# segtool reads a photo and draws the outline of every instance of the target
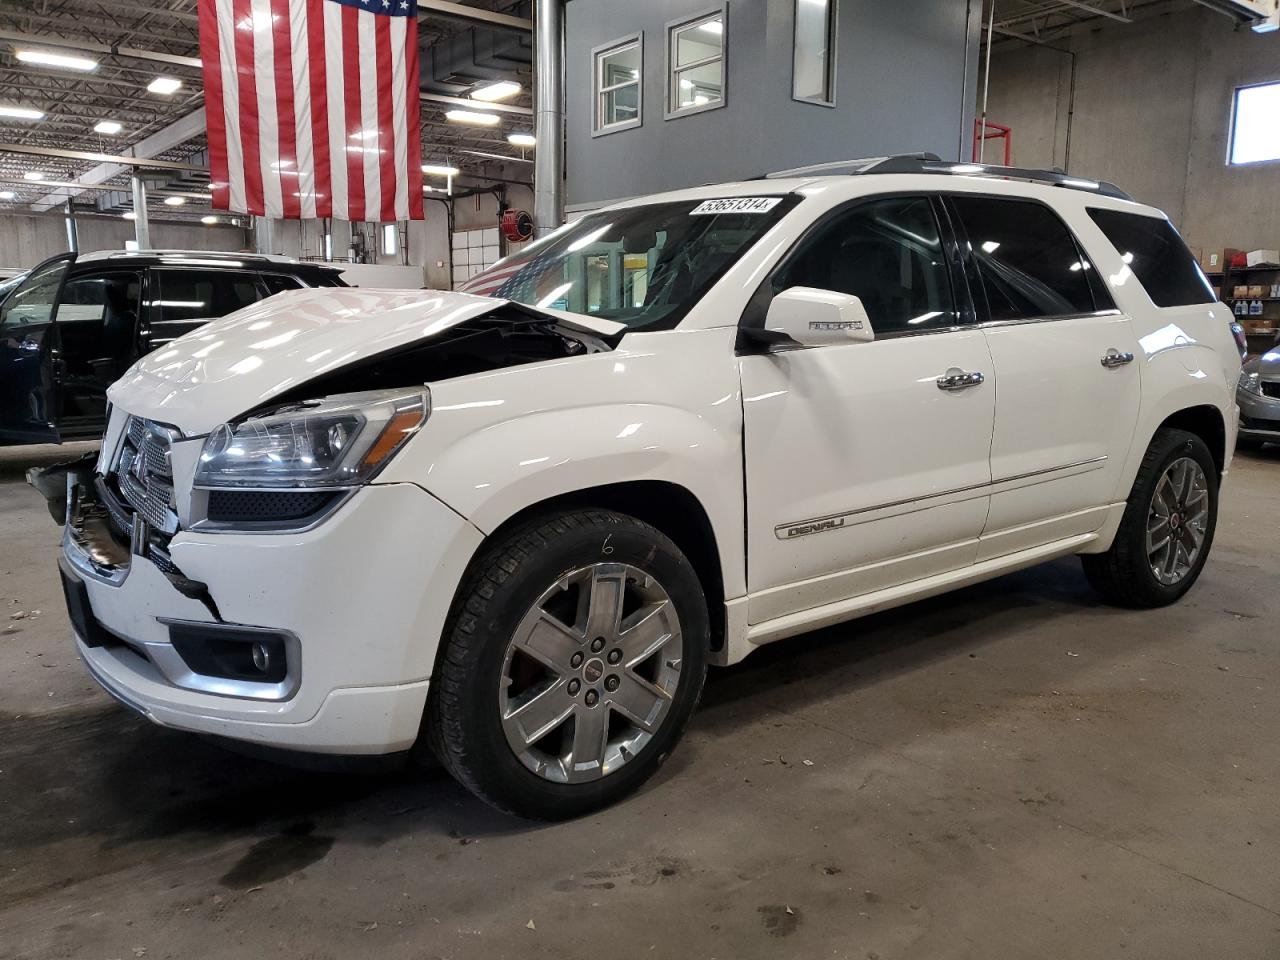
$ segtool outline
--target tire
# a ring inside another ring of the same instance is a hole
[[[1143,459],[1112,546],[1106,553],[1081,556],[1087,580],[1109,603],[1132,608],[1152,608],[1175,603],[1195,584],[1207,560],[1215,533],[1218,508],[1219,476],[1212,455],[1202,438],[1182,430],[1163,428],[1156,433]],[[1178,488],[1189,475],[1195,482],[1185,494]],[[1160,547],[1165,531],[1170,534],[1169,547]],[[1175,559],[1170,573],[1169,550]],[[1150,524],[1152,539],[1147,540]],[[1148,549],[1155,544],[1156,554]]]
[[[566,820],[610,804],[638,789],[658,768],[678,741],[700,697],[707,667],[709,632],[707,603],[694,569],[674,543],[657,529],[624,514],[590,509],[543,517],[510,531],[478,556],[463,582],[446,627],[424,717],[426,740],[434,754],[458,781],[495,808],[534,820]]]

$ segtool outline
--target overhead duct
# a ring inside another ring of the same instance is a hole
[[[475,85],[484,81],[509,79],[514,75],[531,73],[533,60],[533,43],[531,34],[476,27],[471,27],[450,36],[442,37],[425,50],[422,59],[421,88],[424,92],[463,96]]]
[[[1241,23],[1250,25],[1255,32],[1264,33],[1280,30],[1280,0],[1194,0],[1201,5],[1215,11],[1232,17]]]

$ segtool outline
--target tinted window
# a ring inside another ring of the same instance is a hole
[[[954,195],[950,199],[966,233],[987,296],[991,320],[1000,321],[1090,313],[1097,309],[1086,272],[1094,268],[1080,250],[1066,225],[1048,207],[1033,201]]]
[[[262,274],[261,279],[270,294],[274,294],[284,291],[304,288],[304,284],[296,277],[279,274]]]
[[[0,313],[0,328],[6,328],[6,333],[19,330],[27,331],[47,326],[51,322],[54,304],[62,278],[70,262],[64,258],[30,274],[21,286],[7,298]]]
[[[1212,289],[1183,240],[1166,219],[1110,210],[1090,209],[1088,213],[1128,264],[1157,307],[1171,307],[1215,302]]]
[[[160,323],[198,323],[220,317],[260,300],[262,296],[252,274],[226,271],[160,270],[155,274],[159,292],[156,303],[160,308]]]
[[[773,279],[774,294],[799,285],[854,295],[861,298],[877,336],[951,326],[957,323],[956,309],[936,218],[926,198],[890,198],[864,203],[836,216],[807,241],[797,254]]]

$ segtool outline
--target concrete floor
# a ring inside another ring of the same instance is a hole
[[[51,452],[0,451],[0,957],[554,958],[596,956],[678,958],[1175,958],[1280,956],[1280,600],[1276,577],[1280,450],[1239,458],[1225,489],[1218,543],[1202,581],[1181,605],[1142,614],[1099,606],[1072,559],[761,651],[736,669],[714,672],[684,745],[638,798],[570,825],[537,826],[496,815],[437,772],[360,776],[300,772],[238,757],[209,743],[153,727],[123,711],[92,685],[71,648],[55,573],[56,531],[36,494],[20,483],[20,467]]]

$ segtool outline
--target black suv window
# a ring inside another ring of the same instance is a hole
[[[965,231],[986,293],[991,321],[1001,321],[1084,314],[1110,307],[1110,303],[1096,305],[1089,272],[1096,272],[1065,224],[1051,209],[1037,201],[968,195],[952,195],[948,198]]]
[[[60,344],[66,361],[72,368],[81,363],[88,367],[128,356],[133,349],[138,324],[141,283],[136,272],[105,272],[98,274],[72,276],[65,284],[58,305],[56,319]]]
[[[280,274],[272,274],[264,273],[259,276],[270,295],[285,291],[304,288],[305,284],[297,277]]]
[[[1087,212],[1128,264],[1157,307],[1171,307],[1212,303],[1216,298],[1211,287],[1182,238],[1166,219],[1111,210],[1091,208]]]
[[[159,308],[159,324],[179,323],[192,324],[218,318],[263,299],[254,274],[220,270],[161,269],[154,272],[154,280],[159,292],[154,301]]]
[[[863,302],[877,337],[952,326],[957,323],[956,307],[938,225],[929,199],[922,197],[898,197],[867,201],[836,215],[816,231],[773,279],[774,295],[797,285],[857,295]]]

